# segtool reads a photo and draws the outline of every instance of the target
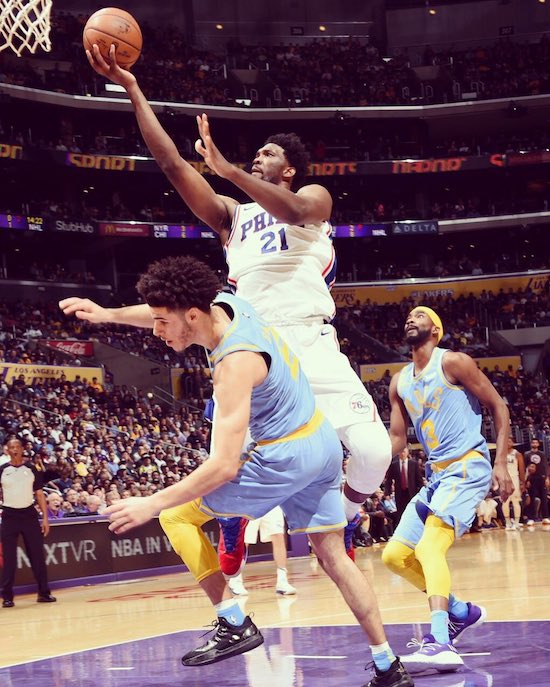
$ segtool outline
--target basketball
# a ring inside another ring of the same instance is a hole
[[[139,25],[131,14],[121,9],[109,7],[101,9],[90,16],[83,30],[83,44],[86,49],[91,51],[93,44],[97,44],[104,59],[109,60],[109,51],[111,44],[115,44],[117,62],[122,67],[128,69],[138,60],[142,47],[142,35]]]

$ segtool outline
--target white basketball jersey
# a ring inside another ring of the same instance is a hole
[[[330,290],[335,279],[336,261],[331,238],[332,227],[328,221],[300,226],[287,224],[274,218],[256,202],[236,206],[230,236],[224,248],[229,271],[228,280],[230,285],[234,287],[238,296],[249,302],[262,317],[271,324],[292,324],[312,318],[331,321],[335,313],[335,306]]]
[[[519,476],[519,465],[517,457],[517,453],[515,449],[512,449],[507,455],[507,464],[508,472],[516,489],[519,489],[519,485],[520,481]]]

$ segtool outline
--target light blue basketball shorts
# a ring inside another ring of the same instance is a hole
[[[468,531],[474,519],[476,510],[480,502],[484,499],[490,488],[492,471],[490,461],[483,455],[475,451],[471,451],[458,459],[431,466],[427,464],[428,482],[408,504],[394,533],[392,539],[412,548],[416,547],[424,531],[425,518],[431,513],[439,518],[454,529],[457,538]]]
[[[320,412],[316,411],[312,419],[305,427],[282,439],[257,444],[244,456],[241,468],[235,478],[204,497],[200,507],[202,511],[215,517],[244,517],[251,520],[261,517],[280,504],[291,532],[305,532],[312,533],[342,529],[347,523],[341,498],[342,468],[342,448],[336,432]],[[315,426],[311,432],[303,430],[313,423]]]

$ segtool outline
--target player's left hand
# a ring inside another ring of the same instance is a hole
[[[101,53],[97,44],[92,45],[92,50],[86,50],[86,55],[90,65],[100,75],[110,79],[114,83],[119,85],[128,90],[132,85],[136,83],[136,78],[130,71],[121,67],[118,63],[116,57],[116,46],[113,42],[109,49],[109,60],[107,61]]]
[[[133,497],[116,502],[101,513],[108,516],[110,521],[109,529],[116,534],[121,534],[129,530],[147,522],[156,515],[156,511],[153,505],[150,497]]]
[[[196,117],[200,137],[195,143],[195,149],[204,159],[209,168],[220,177],[227,178],[230,174],[234,167],[220,152],[213,142],[210,132],[208,118],[206,114]]]
[[[509,498],[514,491],[514,486],[506,465],[496,465],[493,469],[493,480],[497,482],[499,489],[501,500],[504,502]]]

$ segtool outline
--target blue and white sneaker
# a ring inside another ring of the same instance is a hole
[[[414,638],[407,646],[418,646],[417,651],[408,655],[401,656],[401,662],[410,674],[418,673],[431,670],[435,670],[438,672],[454,672],[465,666],[464,663],[457,651],[451,643],[445,644],[437,642],[432,634],[425,635],[420,643]]]
[[[461,620],[449,613],[449,626],[448,626],[451,643],[455,646],[462,640],[464,633],[483,624],[487,617],[487,613],[484,607],[467,602],[468,610],[468,615],[465,620]]]

